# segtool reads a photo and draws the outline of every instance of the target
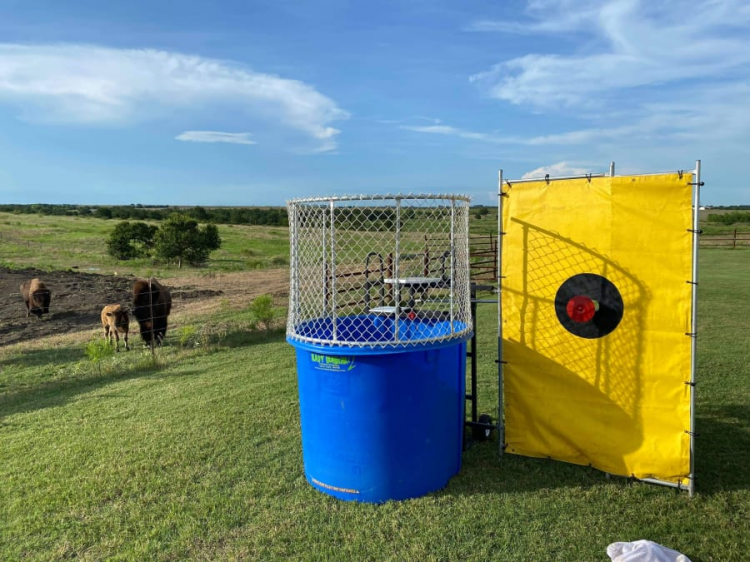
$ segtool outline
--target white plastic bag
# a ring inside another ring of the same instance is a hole
[[[613,562],[691,562],[688,557],[676,551],[649,540],[640,540],[631,542],[617,542],[610,544],[607,548],[607,553]]]

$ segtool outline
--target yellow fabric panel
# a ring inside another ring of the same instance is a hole
[[[691,351],[690,328],[692,244],[692,174],[665,174],[660,175],[541,181],[504,186],[503,213],[503,271],[502,314],[505,368],[505,407],[507,452],[530,456],[545,457],[591,466],[614,474],[685,483],[690,470],[689,447],[689,388]],[[605,336],[591,340],[569,333],[557,318],[554,302],[559,286],[571,276],[588,272],[606,277],[618,288],[624,303],[623,317],[616,329]]]

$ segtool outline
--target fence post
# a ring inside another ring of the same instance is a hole
[[[493,240],[493,236],[494,235],[490,234],[490,247],[491,253],[493,260],[493,279],[498,279],[498,271],[497,266],[498,268],[497,249],[498,245],[497,244],[497,240]]]
[[[736,249],[737,237],[737,230],[735,227],[733,235],[733,249]]]
[[[155,336],[154,329],[153,301],[152,284],[152,278],[149,278],[149,306],[150,328],[151,335],[150,340],[150,347],[152,356],[152,360],[155,364],[155,355],[154,340]]]

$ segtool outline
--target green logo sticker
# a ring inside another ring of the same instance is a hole
[[[341,372],[346,371],[352,371],[355,367],[355,360],[354,356],[331,356],[319,354],[311,354],[311,361],[315,364],[314,368],[320,370]]]

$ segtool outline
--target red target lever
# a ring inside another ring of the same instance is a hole
[[[589,297],[581,295],[570,298],[566,307],[566,311],[571,320],[578,323],[582,323],[590,321],[594,316],[598,308],[598,303]]]

